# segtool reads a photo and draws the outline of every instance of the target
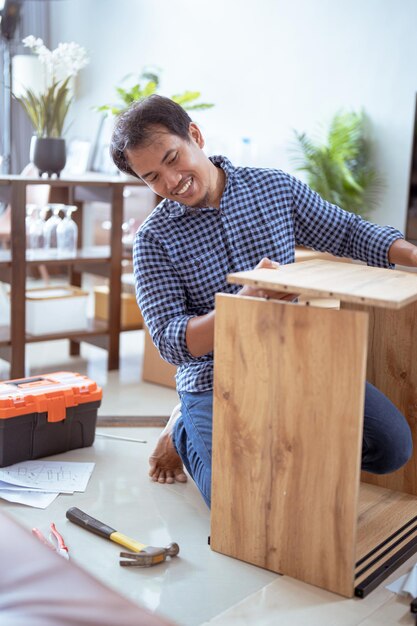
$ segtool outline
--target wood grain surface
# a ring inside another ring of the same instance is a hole
[[[214,550],[271,570],[286,574],[346,596],[353,594],[353,582],[361,449],[368,316],[362,312],[333,310],[239,296],[217,295],[216,302],[212,507],[211,545]]]
[[[413,518],[417,516],[417,497],[369,484],[361,483],[359,501],[359,510],[356,549],[356,560],[361,559],[378,545],[383,542],[391,535]]]
[[[311,260],[306,262],[284,265],[275,270],[267,269],[260,269],[230,274],[227,280],[232,283],[247,284],[276,291],[287,291],[291,293],[298,293],[309,296],[337,298],[343,301],[397,309],[417,300],[417,276],[410,272],[371,267],[354,263],[342,263],[320,260]]]
[[[417,303],[413,303],[398,311],[369,307],[358,307],[369,315],[369,338],[367,368],[367,379],[385,394],[406,417],[411,428],[415,452],[411,460],[401,469],[391,474],[378,476],[363,472],[363,480],[374,484],[412,494],[417,496],[417,330]],[[358,309],[357,305],[345,304],[341,305],[345,309]]]

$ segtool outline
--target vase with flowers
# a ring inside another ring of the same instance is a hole
[[[22,106],[34,128],[35,133],[31,140],[30,155],[31,161],[38,167],[40,177],[45,173],[50,177],[55,174],[59,177],[60,173],[65,166],[66,158],[65,140],[62,135],[65,121],[69,108],[74,98],[72,91],[71,81],[89,61],[86,51],[83,47],[73,42],[69,43],[61,43],[53,50],[49,50],[44,44],[42,39],[29,36],[22,40],[24,44],[38,57],[43,76],[43,88],[38,92],[26,87],[19,96],[14,96]]]

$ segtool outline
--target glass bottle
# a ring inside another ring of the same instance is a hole
[[[65,256],[75,256],[77,251],[78,231],[77,225],[72,218],[72,213],[77,210],[77,206],[71,205],[64,206],[65,217],[61,221],[56,230],[57,238],[58,256],[62,257]]]
[[[36,204],[28,203],[30,204],[26,204],[25,232],[26,234],[26,248],[27,258],[33,258],[33,255],[31,247],[30,232],[31,223],[35,218],[35,212],[37,208]]]
[[[38,258],[43,255],[44,245],[44,236],[45,218],[47,211],[47,207],[41,208],[35,205],[31,211],[30,220],[26,222],[28,246],[28,254],[29,258]]]
[[[131,252],[133,247],[135,236],[136,229],[135,228],[135,218],[131,218],[127,222],[122,223],[122,245],[126,252]]]
[[[44,229],[44,247],[51,257],[57,255],[58,248],[57,239],[57,229],[60,224],[62,220],[59,216],[60,211],[65,209],[65,205],[61,204],[48,204],[47,207],[51,210],[52,214],[50,218],[45,222]]]

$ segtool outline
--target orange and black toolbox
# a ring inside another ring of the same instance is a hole
[[[0,468],[19,462],[64,452],[76,448],[91,446],[94,441],[97,411],[101,403],[102,391],[97,384],[85,376],[72,372],[57,372],[34,377],[0,382]]]

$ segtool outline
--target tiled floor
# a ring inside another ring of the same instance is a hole
[[[404,626],[415,623],[406,600],[399,598],[381,586],[363,600],[352,599],[348,600],[284,576],[280,576],[212,552],[207,545],[210,523],[209,514],[194,484],[163,486],[152,483],[147,476],[147,458],[157,438],[159,430],[155,428],[111,428],[97,431],[147,439],[147,444],[124,442],[97,437],[94,447],[68,453],[68,460],[92,460],[97,464],[89,488],[74,501],[75,496],[61,496],[44,511],[7,503],[0,501],[0,507],[8,511],[28,527],[37,525],[44,531],[52,518],[68,525],[64,527],[67,541],[73,549],[74,559],[109,584],[151,610],[169,617],[181,626],[208,624],[215,626],[305,626]],[[143,347],[142,331],[122,336],[122,358],[120,371],[108,373],[106,369],[106,352],[83,345],[81,357],[71,358],[67,356],[67,342],[28,345],[28,375],[63,369],[86,373],[103,387],[104,395],[100,415],[167,416],[178,399],[173,390],[140,382]],[[85,533],[65,520],[64,511],[69,506],[79,506],[125,533],[152,544],[177,540],[181,547],[181,557],[151,570],[127,570],[117,565],[118,548],[110,543]],[[391,576],[391,580],[406,572],[417,560],[415,556]],[[8,378],[8,365],[0,360],[0,379]]]

